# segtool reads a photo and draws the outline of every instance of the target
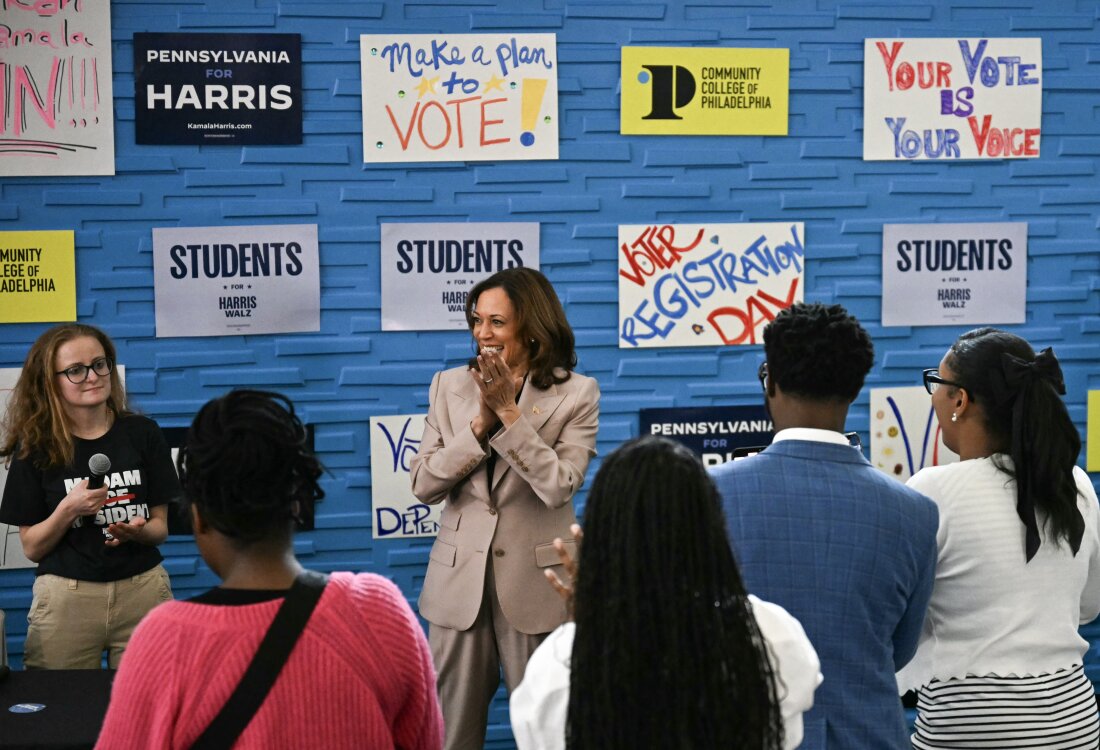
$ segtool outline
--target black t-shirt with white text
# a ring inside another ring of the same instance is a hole
[[[111,460],[111,470],[103,477],[109,493],[107,503],[96,515],[79,517],[54,548],[38,564],[37,575],[52,574],[74,579],[101,582],[115,581],[147,571],[159,563],[163,557],[156,548],[136,542],[125,542],[115,547],[105,545],[108,524],[129,521],[136,517],[150,518],[150,507],[169,503],[182,493],[172,462],[170,451],[156,422],[142,416],[130,415],[117,419],[106,434],[92,441],[74,437],[74,461],[66,467],[37,468],[33,457],[12,459],[0,505],[0,522],[15,526],[29,526],[47,520],[74,485],[90,476],[88,461],[95,453],[102,453]]]

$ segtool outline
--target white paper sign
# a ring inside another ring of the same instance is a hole
[[[317,224],[215,227],[153,228],[153,242],[157,337],[232,335],[316,331],[320,329],[320,293]]]
[[[0,176],[115,175],[110,10],[109,0],[87,0],[72,2],[49,0],[42,2],[3,2],[0,20],[0,121],[5,127],[0,134]]]
[[[551,34],[413,34],[393,33],[360,36],[364,163],[399,162],[558,159],[557,67],[555,35]]]
[[[1027,223],[984,223],[980,224],[886,224],[883,230],[882,324],[889,326],[1024,323],[1026,315],[1027,251]]]
[[[29,560],[23,552],[20,540],[18,527],[0,523],[0,569],[11,568],[24,568],[35,567],[35,563]],[[12,391],[17,383],[22,368],[0,368],[0,422],[5,415]],[[5,460],[0,460],[0,498],[2,495],[8,473]]]
[[[717,346],[761,343],[760,333],[779,311],[803,300],[804,225],[797,223],[623,225],[619,227],[619,348],[687,346]]]
[[[433,537],[438,531],[442,504],[431,506],[421,503],[412,494],[410,476],[411,462],[419,449],[425,421],[424,414],[370,417],[371,443],[371,472],[373,519],[373,538]]]
[[[923,386],[871,389],[870,398],[871,424],[870,460],[875,467],[903,482],[922,468],[956,462],[959,456],[943,445],[940,426],[931,405],[931,398]],[[940,355],[932,354],[930,368],[938,363]]]
[[[896,39],[864,39],[864,160],[965,160],[1039,157],[1042,106],[1042,51],[1040,38]]]
[[[466,330],[465,305],[468,292],[476,283],[501,270],[519,266],[540,269],[539,223],[428,223],[418,224],[382,223],[381,228],[381,248],[382,330]]]

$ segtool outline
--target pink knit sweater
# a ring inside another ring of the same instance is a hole
[[[436,750],[442,746],[443,724],[435,690],[435,675],[424,633],[397,586],[374,574],[335,573],[269,695],[234,747],[239,748],[399,748]],[[214,718],[241,678],[283,599],[233,606],[168,601],[151,612],[134,632],[113,684],[110,704],[96,748],[188,748]]]

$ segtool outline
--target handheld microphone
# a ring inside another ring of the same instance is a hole
[[[103,481],[104,477],[110,470],[111,466],[111,462],[109,458],[103,454],[97,453],[92,456],[89,460],[89,470],[91,474],[87,486],[88,489],[97,489],[103,486]]]

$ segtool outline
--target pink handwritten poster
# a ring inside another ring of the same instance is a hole
[[[619,348],[629,348],[760,344],[763,327],[780,311],[803,299],[804,271],[804,226],[802,222],[786,223],[620,225],[619,230]]]
[[[110,19],[109,0],[79,0],[68,2],[5,3],[0,31],[0,176],[111,175],[115,174]]]

